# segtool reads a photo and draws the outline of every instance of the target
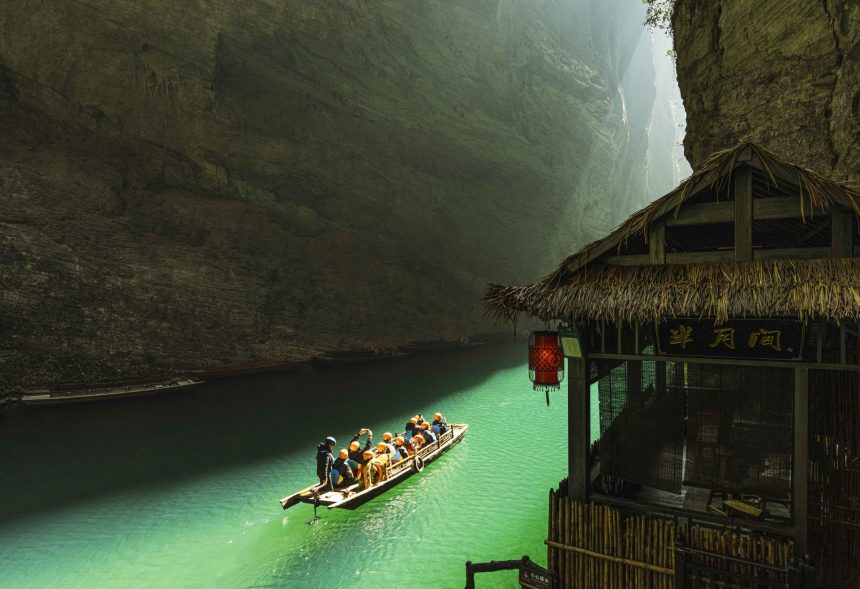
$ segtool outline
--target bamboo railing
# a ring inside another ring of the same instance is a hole
[[[628,513],[614,507],[597,503],[579,503],[551,489],[549,493],[548,567],[558,573],[561,588],[593,589],[673,589],[682,581],[685,586],[721,589],[744,589],[751,587],[782,586],[789,583],[789,575],[798,571],[791,567],[794,554],[793,540],[787,537],[748,533],[723,527],[686,523],[679,525],[672,519],[660,515]],[[685,561],[684,570],[676,575],[676,564]],[[743,580],[743,576],[762,581]],[[676,546],[678,539],[683,545]]]
[[[558,571],[562,587],[582,589],[670,589],[674,587],[675,541],[675,524],[669,520],[647,515],[627,515],[612,507],[595,503],[582,504],[550,490],[550,534],[547,541],[549,568]]]

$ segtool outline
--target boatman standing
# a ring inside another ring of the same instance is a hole
[[[317,451],[317,475],[319,478],[320,485],[326,484],[331,485],[331,481],[330,474],[334,460],[333,455],[333,450],[336,444],[335,438],[329,435],[323,443],[319,444]]]

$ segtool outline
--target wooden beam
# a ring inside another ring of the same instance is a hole
[[[569,496],[576,501],[584,502],[588,500],[589,488],[588,463],[590,451],[590,387],[588,381],[588,358],[568,358],[568,365],[570,374],[569,385],[568,414],[569,456]]]
[[[834,206],[832,210],[831,241],[832,250],[831,255],[834,258],[849,258],[853,256],[852,226],[854,215],[853,213]]]
[[[666,264],[682,264],[703,263],[724,262],[734,260],[734,253],[730,250],[720,250],[718,251],[688,252],[682,253],[675,253],[667,254],[666,259]]]
[[[685,356],[653,355],[617,354],[603,353],[595,353],[590,356],[590,360],[614,360],[618,361],[629,360],[663,361],[668,362],[741,366],[752,366],[782,368],[796,368],[803,367],[811,369],[834,370],[856,372],[860,371],[860,364],[818,363],[811,361],[793,360],[748,360],[737,358],[714,358]]]
[[[788,248],[754,249],[752,259],[756,261],[783,259],[822,259],[829,258],[831,254],[831,247],[814,247],[810,248]],[[674,253],[666,253],[665,264],[682,264],[726,262],[734,260],[734,252],[730,250],[715,250],[713,251]],[[631,266],[650,265],[650,255],[623,255],[604,258],[599,261],[608,265]],[[855,256],[860,256],[860,246],[855,249]]]
[[[792,506],[793,526],[795,530],[795,554],[802,556],[808,552],[808,486],[809,464],[808,446],[809,438],[809,411],[808,368],[795,368],[794,404],[794,438],[792,488]]]
[[[803,214],[801,214],[801,206],[800,196],[784,197],[775,197],[759,198],[754,200],[753,208],[754,218],[757,220],[766,220],[792,218],[808,218],[820,215],[825,214],[825,209],[813,208],[807,195],[803,195]]]
[[[649,255],[651,264],[666,264],[665,238],[665,225],[661,222],[653,223],[649,232]]]
[[[734,170],[735,225],[734,230],[735,240],[734,238],[735,261],[743,262],[752,260],[752,229],[753,209],[752,186],[752,170],[748,167],[742,166]]]
[[[677,216],[668,215],[664,223],[668,226],[678,226],[726,222],[730,222],[734,220],[734,201],[720,201],[718,202],[687,204],[681,205],[679,210]]]
[[[759,261],[762,260],[788,259],[806,259],[829,258],[831,249],[828,247],[819,247],[815,248],[756,249],[753,252],[753,260]]]

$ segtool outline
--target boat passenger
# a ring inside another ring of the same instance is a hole
[[[442,434],[447,432],[449,427],[444,417],[441,413],[438,412],[434,414],[434,420],[431,425],[431,428],[434,434],[438,436]]]
[[[356,477],[353,468],[349,463],[351,462],[347,449],[341,449],[338,457],[334,462],[332,468],[331,476],[334,486],[348,486],[356,483]]]
[[[366,428],[361,428],[357,434],[352,439],[349,446],[349,458],[358,465],[363,463],[362,460],[362,454],[363,452],[372,448],[372,431]],[[358,443],[358,438],[365,433],[367,434],[367,442],[362,450],[359,441]]]
[[[385,479],[385,467],[384,463],[388,457],[386,453],[378,454],[371,450],[366,450],[363,455],[365,460],[362,471],[362,481],[365,488],[373,485],[369,476],[371,472],[375,472],[375,482]]]
[[[436,436],[430,429],[430,424],[426,421],[421,424],[421,430],[422,428],[421,434],[425,439],[427,443],[432,443],[436,442]]]
[[[335,438],[329,435],[323,443],[319,444],[317,451],[317,475],[319,479],[319,483],[322,485],[327,483],[331,484],[330,474],[334,460],[332,452],[336,444]]]
[[[386,463],[391,459],[395,452],[394,447],[390,444],[383,442],[379,442],[376,447],[376,456],[381,462]]]
[[[419,433],[412,437],[411,443],[413,450],[416,452],[420,450],[426,442],[426,441],[422,434]]]
[[[405,427],[404,436],[404,440],[408,442],[416,432],[415,430],[418,429],[418,417],[412,417],[407,423]]]
[[[402,436],[395,437],[395,448],[397,452],[401,459],[405,459],[409,457],[409,452]]]

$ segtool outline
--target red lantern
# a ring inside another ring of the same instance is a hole
[[[529,375],[535,390],[545,390],[547,394],[547,403],[549,402],[548,395],[549,390],[556,390],[560,388],[560,383],[564,378],[564,356],[558,332],[546,331],[538,331],[531,334],[529,338]]]

